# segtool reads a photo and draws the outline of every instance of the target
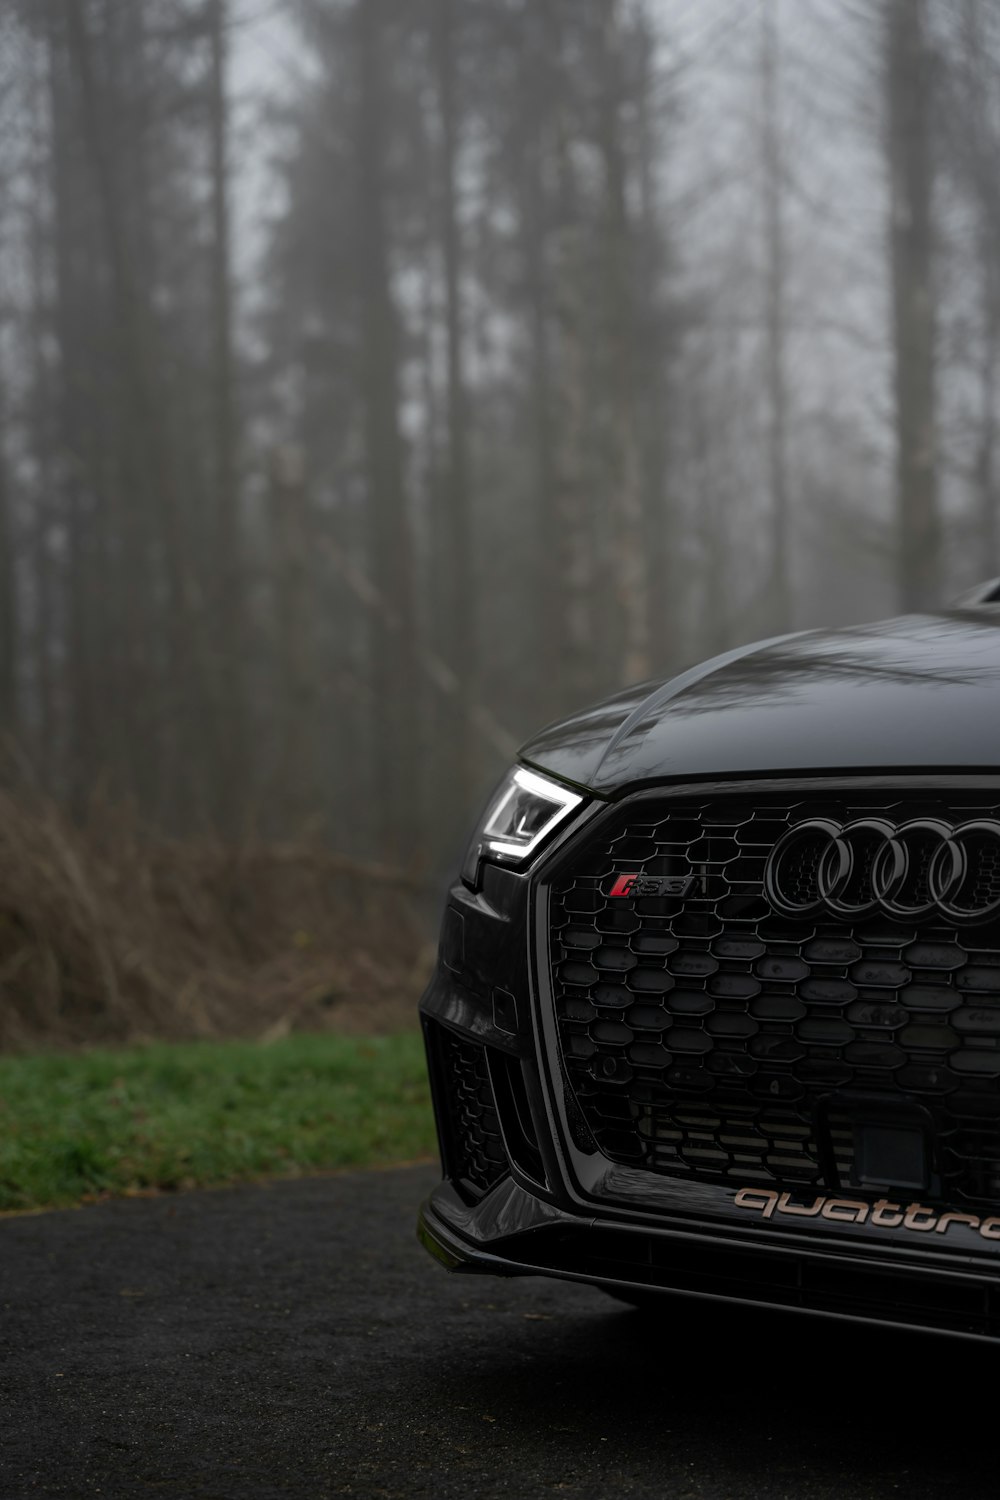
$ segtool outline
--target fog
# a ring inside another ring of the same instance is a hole
[[[940,605],[997,568],[997,431],[1000,346],[1000,13],[992,0],[44,0],[1,0],[0,30],[0,721],[21,774],[76,820],[99,798],[171,837],[321,843],[340,856],[433,885],[459,853],[464,828],[523,736],[565,711],[755,637]]]

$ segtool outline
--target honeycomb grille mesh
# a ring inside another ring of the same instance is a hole
[[[833,1175],[849,1181],[854,1138],[847,1122],[831,1117],[818,1140],[817,1103],[845,1092],[919,1104],[931,1114],[942,1197],[993,1205],[1000,1201],[1000,923],[961,928],[936,914],[908,925],[880,915],[852,923],[832,917],[790,918],[773,910],[764,896],[764,862],[779,838],[805,819],[938,818],[953,823],[999,815],[1000,806],[982,796],[906,797],[859,791],[823,799],[769,796],[691,801],[637,799],[571,852],[551,881],[551,973],[559,1043],[574,1096],[602,1151],[613,1160],[671,1175],[704,1179],[819,1184]],[[606,894],[622,872],[658,877],[697,875],[699,884],[682,899],[658,896],[623,900]]]
[[[449,1170],[467,1197],[480,1198],[506,1174],[508,1166],[484,1047],[438,1027],[437,1044],[448,1118],[450,1153]]]

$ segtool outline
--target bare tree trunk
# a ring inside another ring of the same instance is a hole
[[[55,260],[55,328],[61,357],[55,425],[59,436],[56,451],[62,497],[61,518],[65,534],[64,588],[65,667],[61,696],[65,721],[63,783],[69,804],[80,811],[98,769],[96,752],[95,631],[95,587],[84,478],[84,455],[88,448],[86,399],[90,392],[82,370],[80,261],[73,251],[80,230],[79,187],[73,159],[74,124],[69,99],[70,68],[59,20],[62,0],[49,0],[45,14],[47,50],[47,88],[51,122],[50,166],[54,216]]]
[[[642,468],[635,343],[637,328],[632,290],[635,273],[633,236],[626,196],[626,164],[621,132],[621,111],[626,93],[623,73],[621,0],[609,0],[604,11],[602,40],[605,72],[605,92],[602,115],[602,146],[607,201],[610,373],[610,398],[616,447],[616,474],[611,498],[616,584],[622,638],[621,679],[630,683],[650,676],[649,594],[642,486]]]
[[[0,384],[0,733],[16,734],[18,727],[18,695],[17,691],[18,631],[19,626],[14,545],[13,508],[4,438],[5,431],[4,390]]]
[[[271,471],[271,551],[275,584],[277,667],[276,721],[280,737],[276,757],[276,772],[273,798],[284,831],[298,832],[320,812],[318,765],[316,756],[319,697],[319,678],[316,649],[315,589],[303,457],[299,448],[287,444],[274,453]]]
[[[997,263],[997,243],[1000,232],[1000,189],[996,169],[998,137],[994,95],[996,91],[996,62],[988,21],[991,11],[990,0],[965,0],[960,15],[964,65],[959,76],[960,95],[950,113],[955,122],[953,146],[973,199],[977,220],[976,244],[981,314],[981,343],[979,363],[979,430],[973,481],[977,498],[983,574],[995,574],[999,568],[996,465],[998,368],[1000,361],[1000,268]]]
[[[33,596],[32,666],[37,691],[33,751],[43,783],[49,786],[56,758],[55,674],[53,668],[53,644],[55,636],[55,582],[50,540],[55,509],[53,391],[49,372],[45,332],[50,323],[45,280],[50,264],[42,208],[43,196],[35,192],[27,208],[27,239],[31,249],[30,291],[33,352],[31,371],[31,438],[37,460],[37,478],[30,534],[30,562]],[[34,78],[32,169],[39,184],[45,182],[47,161],[43,129],[44,79],[40,73]]]
[[[245,777],[247,734],[244,663],[245,627],[243,608],[243,552],[241,539],[233,364],[227,144],[228,110],[226,91],[226,0],[210,0],[208,20],[211,63],[210,120],[213,240],[211,262],[215,415],[215,511],[213,568],[219,608],[213,691],[215,715],[215,809],[224,829],[233,832],[246,805]]]
[[[470,707],[475,695],[477,591],[474,584],[470,518],[472,507],[468,442],[468,417],[464,362],[464,328],[461,279],[461,238],[457,201],[458,110],[456,100],[455,0],[438,0],[436,19],[436,58],[442,134],[442,219],[446,302],[447,362],[448,460],[445,484],[445,550],[443,556],[450,602],[447,658],[451,660],[458,684],[451,717],[450,733],[454,804],[464,822],[476,780]]]
[[[980,425],[975,467],[982,554],[981,572],[985,575],[993,575],[999,570],[996,461],[998,372],[1000,361],[1000,273],[996,260],[996,247],[987,223],[980,232],[980,272],[983,315],[982,346],[979,375],[980,389]]]
[[[594,695],[596,660],[594,626],[596,564],[593,514],[585,464],[588,424],[587,377],[583,332],[586,283],[585,231],[581,219],[564,102],[557,102],[555,119],[558,213],[558,242],[554,289],[555,324],[558,331],[558,407],[555,430],[552,506],[556,544],[553,561],[560,577],[560,655],[556,662],[553,683],[564,707],[579,706]]]
[[[417,705],[412,551],[404,488],[402,444],[399,423],[397,318],[391,292],[386,200],[386,95],[383,52],[387,0],[358,0],[356,11],[359,44],[360,88],[358,131],[358,208],[360,279],[363,325],[363,383],[368,491],[369,569],[385,608],[373,616],[372,649],[373,718],[371,747],[381,855],[391,864],[408,863],[417,853],[417,804],[419,789]],[[400,624],[398,634],[390,630],[387,615],[392,610]]]
[[[887,0],[885,35],[891,222],[890,231],[895,371],[897,512],[900,604],[905,611],[933,608],[940,605],[940,528],[936,489],[935,302],[933,279],[934,204],[931,135],[931,60],[926,29],[926,0]]]
[[[115,419],[116,460],[98,462],[97,445],[104,434],[91,429],[84,432],[84,450],[91,454],[86,471],[93,491],[92,515],[88,515],[83,483],[74,486],[71,569],[90,584],[77,590],[80,616],[73,629],[87,629],[91,656],[88,678],[93,693],[85,708],[90,744],[89,777],[107,772],[109,759],[116,769],[130,767],[132,787],[147,804],[162,792],[160,736],[145,732],[139,705],[144,695],[147,707],[161,685],[153,667],[155,630],[151,614],[155,597],[148,540],[149,529],[163,520],[166,458],[149,389],[135,284],[127,246],[123,205],[107,127],[106,108],[94,70],[94,55],[84,7],[62,0],[63,33],[70,73],[79,101],[79,119],[66,122],[80,131],[82,150],[92,175],[100,246],[109,269],[116,349],[104,400]],[[116,571],[120,594],[104,601],[95,578],[104,572],[109,526],[115,530],[121,565]],[[124,675],[111,678],[124,699],[113,716],[95,690],[102,677],[109,650],[113,671],[122,662]],[[120,653],[112,645],[109,632],[100,628],[99,616],[106,613],[112,621],[117,611],[123,636]],[[173,638],[180,627],[180,605],[173,589],[167,612]],[[72,285],[72,246],[65,245],[69,297],[80,294]],[[65,167],[72,171],[68,140],[64,145]],[[104,60],[109,69],[118,59],[111,55]],[[68,200],[73,187],[64,183],[64,197]]]
[[[523,124],[518,165],[529,333],[528,423],[532,448],[532,487],[536,549],[533,596],[537,714],[548,717],[559,705],[559,693],[555,693],[565,656],[565,578],[560,562],[560,532],[556,491],[554,362],[551,291],[546,260],[546,242],[549,214],[546,167],[552,148],[552,102],[549,93],[546,65],[551,37],[547,0],[531,0],[518,33],[525,49],[520,60],[524,87]]]
[[[166,690],[154,746],[142,743],[131,746],[136,780],[147,804],[175,823],[197,808],[206,783],[200,720],[206,703],[204,659],[193,629],[197,592],[193,579],[189,536],[185,532],[151,311],[142,296],[130,231],[128,196],[121,191],[120,162],[114,149],[117,139],[109,129],[108,102],[95,71],[95,51],[86,26],[85,9],[69,0],[63,0],[69,53],[79,89],[84,143],[92,172],[108,264],[118,346],[118,395],[115,428],[122,442],[122,465],[126,482],[126,524],[133,528],[136,549],[144,555],[147,537],[155,542],[162,568],[162,610],[154,613],[148,592],[137,601],[139,615],[151,638],[144,665],[149,674],[159,620],[167,643],[165,670]],[[142,19],[137,11],[109,12],[110,28],[121,19],[135,27]],[[161,748],[162,773],[154,782],[150,774],[150,749]],[[149,172],[144,155],[139,158],[140,186]],[[129,41],[137,47],[143,43],[141,28]],[[109,69],[117,60],[113,54],[104,61]],[[148,679],[141,688],[148,693],[152,683]],[[136,561],[144,567],[148,559],[141,555]]]
[[[655,160],[657,149],[653,117],[657,78],[653,25],[644,11],[641,21],[646,45],[637,97],[640,210],[638,233],[641,255],[637,282],[645,323],[637,328],[641,361],[644,469],[643,482],[644,546],[647,561],[650,670],[657,674],[675,668],[679,661],[677,635],[679,611],[676,606],[677,583],[671,533],[674,518],[670,487],[670,375],[671,343],[670,308],[663,308],[660,281],[667,252],[656,183]]]
[[[771,569],[769,611],[773,630],[781,632],[791,627],[792,605],[789,571],[789,512],[787,452],[788,406],[786,367],[786,287],[787,265],[783,211],[782,159],[778,93],[778,43],[774,12],[775,0],[763,0],[761,59],[762,97],[762,132],[761,143],[764,186],[765,334],[766,385],[768,401],[768,464],[771,499],[770,530]]]

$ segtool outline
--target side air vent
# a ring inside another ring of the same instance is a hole
[[[481,1198],[507,1174],[509,1167],[497,1112],[497,1106],[484,1047],[435,1023],[427,1023],[426,1037],[438,1115],[442,1125],[446,1173],[465,1200],[473,1204]]]
[[[515,1166],[526,1176],[543,1187],[546,1183],[546,1178],[531,1116],[522,1065],[519,1059],[494,1050],[490,1054],[490,1073],[507,1151]]]

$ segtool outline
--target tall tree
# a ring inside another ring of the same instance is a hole
[[[356,17],[359,58],[359,92],[357,166],[358,247],[363,339],[363,380],[369,557],[369,570],[382,604],[372,618],[372,759],[381,851],[387,859],[409,861],[416,857],[418,789],[416,747],[418,743],[414,602],[411,538],[404,484],[403,448],[399,422],[398,327],[390,276],[389,228],[387,221],[387,122],[390,96],[386,83],[385,32],[389,7],[387,0],[357,0]]]
[[[520,15],[515,54],[519,85],[516,97],[518,110],[515,197],[519,221],[528,354],[525,413],[531,463],[530,478],[533,553],[532,626],[536,645],[534,671],[538,713],[547,713],[565,663],[565,577],[560,563],[559,520],[556,481],[555,354],[548,249],[552,208],[550,182],[553,148],[552,54],[550,46],[553,28],[549,0],[526,4]]]
[[[670,123],[673,107],[669,95],[663,99],[657,31],[653,14],[645,5],[639,10],[633,44],[635,51],[636,142],[635,146],[638,205],[636,217],[637,263],[635,286],[635,324],[642,418],[644,544],[648,584],[647,599],[650,669],[653,674],[666,673],[679,660],[677,635],[680,621],[677,596],[680,580],[671,535],[677,523],[670,461],[673,434],[672,389],[676,363],[677,311],[669,281],[672,251],[660,185],[664,156],[664,125]]]
[[[558,399],[556,458],[553,479],[556,546],[552,560],[561,580],[560,658],[555,671],[563,705],[570,708],[593,696],[598,653],[595,626],[595,581],[597,568],[592,477],[588,470],[590,414],[588,410],[588,363],[585,337],[591,285],[590,242],[573,151],[574,124],[570,91],[563,76],[555,107],[554,131],[556,223],[553,317],[558,333]],[[554,8],[547,16],[556,46],[562,40]]]
[[[441,124],[442,227],[447,357],[447,459],[444,478],[443,572],[450,604],[445,652],[455,672],[458,687],[452,701],[450,740],[456,806],[467,808],[476,779],[471,711],[475,690],[475,665],[477,649],[476,593],[471,532],[472,497],[469,455],[469,413],[466,392],[462,274],[462,238],[458,203],[460,106],[457,96],[459,72],[456,50],[456,0],[437,0],[435,16],[435,56]]]
[[[650,583],[646,548],[637,353],[638,325],[633,294],[638,271],[635,235],[628,202],[628,164],[622,117],[628,95],[625,62],[624,20],[620,0],[609,0],[604,8],[602,37],[603,83],[601,143],[607,200],[606,219],[608,314],[605,330],[609,351],[609,400],[614,449],[611,501],[616,588],[621,630],[621,681],[641,681],[650,675],[649,602]]]
[[[978,386],[978,418],[971,478],[976,509],[983,573],[994,574],[1000,569],[1000,527],[997,453],[1000,392],[1000,265],[997,248],[1000,231],[1000,184],[996,168],[1000,144],[1000,32],[995,7],[987,0],[963,0],[957,19],[957,36],[948,79],[950,87],[941,111],[946,123],[946,144],[959,186],[971,208],[973,256],[971,283],[975,286],[978,317],[968,343],[974,352],[973,376]]]
[[[890,192],[890,251],[896,427],[896,487],[899,603],[904,610],[931,609],[940,603],[941,568],[936,455],[936,307],[934,277],[933,57],[929,38],[927,0],[886,0],[884,65],[887,115],[887,145]]]
[[[232,831],[247,806],[246,767],[247,728],[244,663],[246,636],[243,597],[245,571],[241,530],[232,323],[232,274],[230,248],[227,69],[227,0],[209,0],[207,15],[210,59],[209,104],[212,208],[211,297],[213,324],[214,450],[214,499],[215,523],[212,536],[218,591],[218,628],[215,649],[213,693],[215,716],[215,799],[221,825]]]
[[[172,479],[174,459],[164,427],[164,409],[157,390],[159,370],[148,306],[130,232],[132,200],[125,187],[124,148],[138,152],[147,142],[123,137],[114,108],[117,83],[139,62],[136,54],[123,60],[124,30],[135,24],[135,14],[108,16],[100,47],[95,46],[88,9],[69,0],[63,0],[62,15],[68,70],[77,102],[81,144],[97,207],[98,251],[108,268],[109,339],[111,350],[111,389],[105,399],[113,415],[113,431],[88,435],[93,456],[88,477],[94,489],[92,536],[77,539],[82,567],[84,547],[95,548],[99,569],[122,547],[119,578],[126,601],[123,649],[128,659],[125,690],[133,707],[141,678],[151,687],[157,654],[149,601],[156,597],[151,538],[160,539],[166,589],[167,689],[175,715],[170,731],[179,727],[184,685],[194,680],[187,643],[181,581],[186,567],[179,535]],[[115,756],[130,767],[131,777],[142,798],[155,801],[177,795],[177,780],[168,788],[156,768],[156,757],[142,754],[144,735],[127,709],[114,726]],[[104,739],[109,731],[97,704],[87,710],[97,736]],[[106,620],[118,601],[97,593],[91,597]],[[167,762],[176,777],[181,757],[170,754]],[[98,641],[111,640],[112,631],[97,625]],[[104,453],[93,449],[102,436]]]
[[[317,661],[314,535],[309,512],[302,452],[291,443],[276,450],[271,463],[269,544],[275,593],[274,625],[277,684],[274,706],[281,729],[278,739],[274,784],[268,793],[278,812],[277,825],[298,832],[314,820],[321,806],[318,767],[318,711],[321,682]]]
[[[792,517],[789,508],[788,455],[787,322],[786,309],[788,266],[784,217],[779,81],[779,52],[774,0],[764,0],[761,9],[761,58],[762,106],[761,157],[763,171],[766,389],[767,393],[767,462],[770,496],[769,546],[771,561],[768,608],[771,626],[776,632],[790,628],[792,605],[789,571],[789,536]]]
[[[8,478],[5,439],[3,369],[0,365],[0,733],[15,734],[17,730],[17,672],[19,656],[19,624],[17,602],[16,567],[11,489]]]

